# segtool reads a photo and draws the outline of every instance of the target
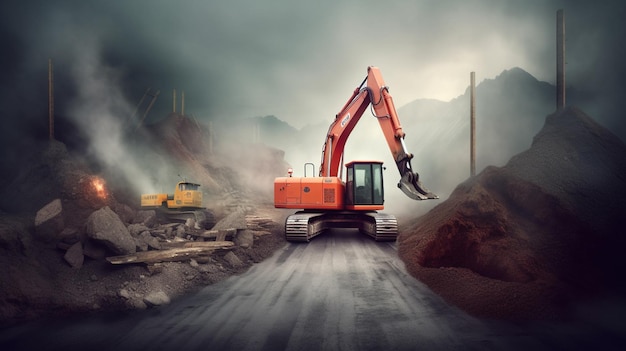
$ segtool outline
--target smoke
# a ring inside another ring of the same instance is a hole
[[[125,121],[132,114],[133,108],[124,96],[120,88],[123,77],[122,72],[102,63],[98,42],[95,37],[84,37],[77,42],[79,49],[76,53],[72,72],[77,94],[71,101],[69,111],[71,117],[88,138],[88,147],[87,154],[95,157],[106,170],[112,173],[121,175],[126,184],[130,185],[136,192],[147,192],[153,189],[154,178],[150,177],[147,169],[142,166],[140,156],[135,152],[139,145],[128,146],[126,139],[129,129]]]

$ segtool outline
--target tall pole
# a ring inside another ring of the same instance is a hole
[[[564,108],[566,102],[565,87],[565,24],[564,13],[562,9],[557,11],[557,73],[557,90],[556,105],[558,111]]]
[[[173,110],[172,112],[176,113],[176,89],[173,89]]]
[[[475,110],[475,72],[471,72],[470,75],[470,175],[475,176],[475,164],[476,142],[475,135],[476,131]]]
[[[183,91],[181,91],[181,115],[185,116],[184,115],[185,101],[185,92]]]
[[[49,59],[48,64],[48,93],[49,102],[48,106],[49,112],[49,138],[51,141],[55,139],[54,132],[54,99],[53,86],[54,88],[53,79],[53,66],[52,61],[53,60]]]
[[[209,145],[208,146],[209,150],[209,154],[213,154],[214,148],[214,140],[213,123],[212,121],[208,121],[208,141]]]

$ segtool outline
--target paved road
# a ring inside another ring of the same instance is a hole
[[[245,274],[208,287],[196,294],[161,308],[129,314],[93,317],[50,325],[30,325],[0,332],[0,346],[16,349],[44,349],[175,350],[419,350],[549,349],[551,343],[513,326],[503,326],[475,319],[448,305],[426,287],[407,274],[393,244],[376,242],[351,230],[335,230],[332,234],[319,236],[308,244],[288,244],[273,256],[252,268]]]

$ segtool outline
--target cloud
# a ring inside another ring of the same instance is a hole
[[[366,73],[367,65],[379,65],[391,89],[397,106],[401,106],[417,98],[453,99],[466,89],[469,71],[476,71],[478,79],[494,77],[504,70],[518,65],[542,81],[554,82],[556,9],[565,8],[567,31],[568,82],[600,97],[617,96],[624,91],[618,79],[625,53],[619,44],[624,33],[623,16],[626,5],[619,1],[497,1],[484,0],[462,1],[336,1],[296,2],[284,0],[236,0],[227,2],[146,0],[106,2],[88,0],[77,3],[72,1],[2,2],[2,38],[10,38],[17,53],[5,59],[5,65],[23,72],[12,77],[21,85],[16,95],[32,101],[40,111],[45,108],[45,89],[40,89],[35,97],[22,77],[44,76],[47,59],[51,56],[57,63],[58,84],[63,84],[64,69],[76,64],[68,53],[76,51],[77,37],[91,37],[101,44],[101,63],[125,71],[121,91],[130,101],[138,101],[147,87],[163,91],[150,117],[162,118],[171,107],[167,92],[175,88],[186,92],[187,110],[200,118],[209,119],[274,115],[297,127],[331,119]],[[60,109],[66,95],[75,93],[58,89]],[[609,106],[617,97],[602,103]]]

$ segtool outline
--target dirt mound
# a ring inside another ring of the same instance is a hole
[[[626,145],[576,108],[570,108],[547,117],[544,127],[535,138],[530,149],[514,157],[502,168],[490,167],[457,187],[448,199],[402,231],[398,240],[399,253],[410,272],[450,302],[478,316],[513,319],[563,318],[577,301],[611,290],[625,291],[621,277],[626,270],[619,253],[625,241],[621,234],[623,211],[626,206]]]

